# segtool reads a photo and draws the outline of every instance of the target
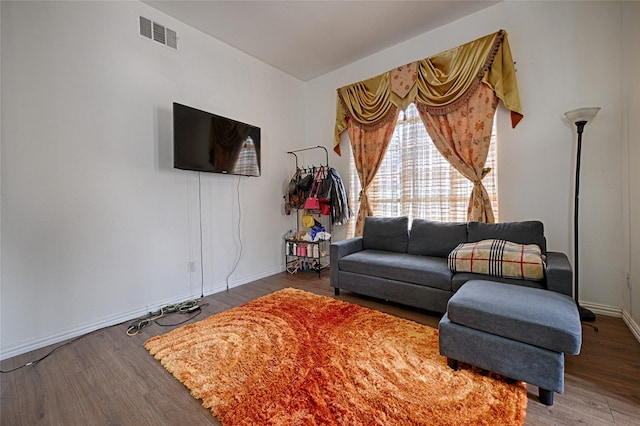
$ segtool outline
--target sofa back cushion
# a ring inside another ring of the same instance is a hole
[[[518,222],[489,223],[473,222],[467,223],[467,242],[475,242],[490,239],[499,239],[513,242],[521,244],[535,244],[539,246],[543,255],[546,255],[546,241],[544,235],[544,230],[542,222],[538,221],[522,221]]]
[[[409,239],[408,228],[408,217],[366,217],[363,232],[363,248],[367,249],[382,250],[396,252],[406,253]]]
[[[457,247],[460,243],[467,241],[467,224],[458,222],[438,222],[421,219],[413,219],[408,246],[408,253],[417,255],[432,256],[446,258],[453,249]]]

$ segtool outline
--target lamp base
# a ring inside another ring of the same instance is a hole
[[[582,321],[590,322],[596,320],[596,317],[594,313],[588,309],[578,305],[578,308],[581,322]]]

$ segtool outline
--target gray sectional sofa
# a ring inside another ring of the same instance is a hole
[[[366,217],[363,236],[332,243],[330,250],[331,263],[330,282],[337,296],[341,288],[360,294],[440,313],[446,312],[448,300],[468,281],[481,279],[555,291],[568,296],[572,296],[572,270],[566,255],[558,252],[547,252],[543,224],[538,221],[511,222],[490,224],[477,222],[461,223],[445,223],[414,219],[409,230],[408,217],[381,218]],[[537,244],[546,258],[543,280],[533,280],[506,278],[466,272],[452,273],[448,265],[448,256],[459,243],[480,241],[488,239],[500,239],[522,244]]]
[[[540,402],[547,405],[553,405],[554,392],[562,393],[564,389],[564,354],[579,354],[581,345],[581,324],[576,304],[572,298],[572,269],[565,254],[557,252],[547,252],[542,222],[530,221],[490,224],[473,222],[467,223],[441,223],[415,219],[409,231],[408,218],[379,218],[367,217],[362,237],[336,242],[331,245],[331,283],[337,296],[342,289],[444,314],[439,323],[439,348],[451,367],[456,369],[459,361],[538,386]],[[460,271],[484,271],[480,274]],[[503,278],[516,275],[520,278]]]

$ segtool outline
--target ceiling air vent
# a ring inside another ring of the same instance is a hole
[[[152,21],[144,17],[140,16],[140,34],[148,38],[152,38]]]
[[[177,36],[176,32],[168,28],[166,28],[166,45],[175,49],[177,49]]]
[[[140,16],[140,35],[172,48],[177,50],[177,41],[178,37],[176,32],[162,25],[152,21],[150,19]]]
[[[153,39],[158,42],[162,44],[166,44],[165,37],[165,27],[155,22],[153,24]]]

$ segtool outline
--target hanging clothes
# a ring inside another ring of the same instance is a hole
[[[330,196],[329,196],[331,203],[331,220],[334,225],[341,225],[346,224],[353,214],[348,204],[348,194],[340,175],[335,169],[330,167],[327,173],[327,179],[330,183]]]

